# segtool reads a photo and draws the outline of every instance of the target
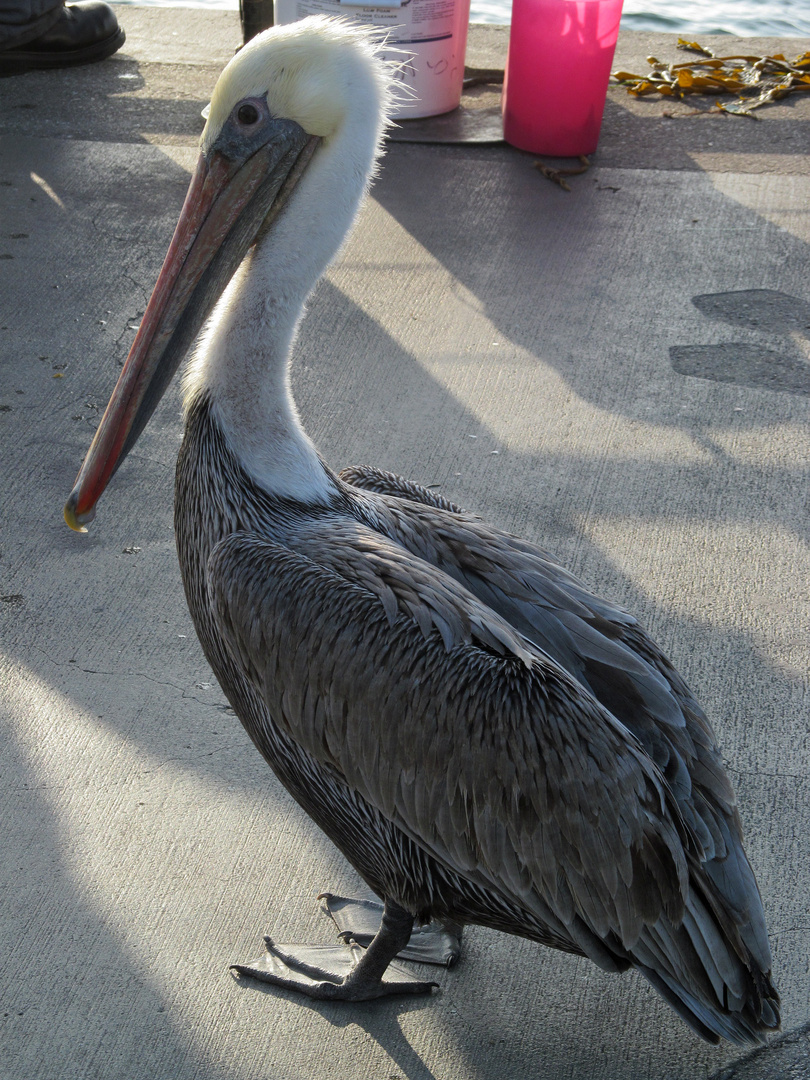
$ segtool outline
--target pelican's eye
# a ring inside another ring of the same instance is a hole
[[[237,111],[237,119],[241,125],[250,126],[256,123],[259,119],[259,111],[253,103],[247,102],[241,105]]]

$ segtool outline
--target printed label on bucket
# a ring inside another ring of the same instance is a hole
[[[447,112],[457,107],[461,99],[470,0],[397,0],[398,7],[385,0],[380,5],[368,6],[336,0],[275,0],[275,23],[280,24],[290,23],[314,14],[327,14],[343,17],[359,24],[389,30],[387,41],[392,50],[383,56],[399,66],[394,76],[413,90],[415,97],[411,100],[404,99],[393,115],[396,119],[420,118]]]

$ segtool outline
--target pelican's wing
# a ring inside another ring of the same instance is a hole
[[[670,793],[637,742],[557,665],[542,658],[506,624],[453,581],[365,527],[343,519],[296,533],[294,551],[249,535],[231,536],[215,548],[209,563],[209,577],[220,626],[231,649],[285,732],[445,865],[461,873],[478,873],[530,906],[535,891],[569,923],[580,908],[601,938],[614,932],[625,945],[636,941],[643,921],[655,922],[666,906],[676,920],[682,913],[687,871],[682,829]]]
[[[366,465],[345,467],[339,474],[339,479],[348,484],[361,489],[383,495],[392,496],[418,502],[457,514],[465,514],[464,510],[434,489],[428,488],[390,472]]]
[[[742,848],[742,832],[735,799],[709,721],[677,671],[631,614],[596,596],[545,551],[488,524],[415,483],[364,465],[342,472],[345,481],[381,497],[366,504],[389,536],[452,577],[562,666],[634,734],[665,777],[675,795],[684,818],[701,843],[707,859],[707,872],[744,931],[747,942],[765,971],[770,967],[770,952],[760,898],[752,870]]]
[[[740,1016],[740,1009],[761,1013],[761,997],[752,988],[751,958],[731,927],[730,943],[722,919],[688,882],[689,865],[697,866],[698,847],[685,830],[671,791],[633,736],[568,675],[452,579],[366,527],[343,519],[326,519],[297,531],[292,550],[250,535],[235,534],[216,546],[208,564],[212,601],[226,642],[284,732],[447,868],[543,918],[546,912],[597,964],[632,958],[703,1035],[720,1030],[729,1038],[750,1038],[758,1020]]]

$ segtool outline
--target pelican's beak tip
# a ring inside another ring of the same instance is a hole
[[[81,533],[87,533],[88,529],[84,526],[89,523],[95,518],[95,509],[93,508],[81,514],[77,514],[76,510],[78,499],[77,493],[74,490],[71,494],[64,508],[64,518],[67,524],[73,531]]]

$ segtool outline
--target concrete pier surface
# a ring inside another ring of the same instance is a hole
[[[112,484],[86,537],[68,532],[60,511],[135,332],[181,206],[201,129],[200,110],[240,38],[236,13],[119,7],[127,46],[103,64],[0,81],[0,469],[3,497],[0,555],[0,851],[0,1075],[8,1080],[202,1080],[771,1080],[810,1076],[810,861],[809,570],[807,535],[810,390],[810,95],[796,95],[745,120],[610,88],[600,149],[567,193],[539,175],[530,156],[504,146],[392,145],[354,235],[315,293],[296,349],[294,388],[306,426],[331,464],[373,463],[411,477],[554,551],[575,573],[640,616],[683,673],[714,722],[739,797],[749,851],[763,894],[784,1010],[784,1033],[761,1052],[703,1045],[635,973],[610,978],[583,961],[477,927],[467,930],[462,960],[429,999],[321,1005],[231,976],[228,964],[259,955],[264,932],[284,941],[334,939],[315,897],[323,890],[363,895],[355,874],[274,780],[230,711],[200,652],[182,594],[172,536],[172,473],[181,432],[176,384]],[[643,71],[647,54],[677,61],[674,36],[622,33],[615,65]],[[805,52],[810,41],[712,39],[720,52]],[[504,29],[476,30],[472,48],[504,57]]]

